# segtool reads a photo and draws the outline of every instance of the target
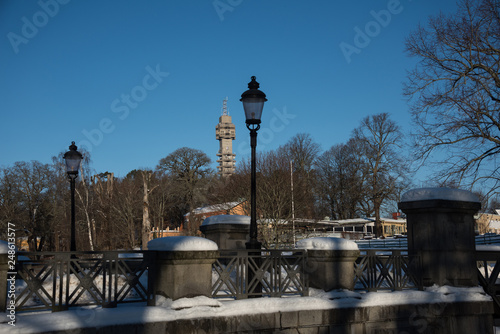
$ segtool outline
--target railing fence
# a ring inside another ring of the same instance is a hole
[[[150,302],[153,297],[152,289],[154,285],[152,272],[155,252],[146,251],[126,252],[46,252],[38,253],[18,252],[20,258],[17,262],[18,279],[16,297],[18,311],[49,309],[57,311],[80,305],[100,305],[104,307],[115,307],[118,303],[139,302]],[[212,267],[212,296],[216,298],[233,298],[237,299],[261,296],[277,297],[288,296],[307,296],[309,292],[309,275],[314,275],[314,268],[308,264],[307,250],[273,250],[257,252],[244,250],[223,251]],[[384,290],[423,289],[416,277],[420,267],[419,257],[409,257],[404,250],[364,250],[353,265],[355,290],[375,291]],[[496,284],[500,271],[500,253],[490,252],[478,252],[478,259],[487,270],[480,280],[500,307],[499,289]]]
[[[411,256],[406,255],[406,251],[396,250],[377,250],[365,250],[356,261],[354,265],[355,275],[355,290],[362,290],[372,291],[385,290],[394,290],[399,291],[403,289],[423,289],[421,281],[417,279],[418,275],[414,275],[420,270],[420,258],[417,256]]]
[[[114,307],[118,303],[142,301],[148,301],[150,294],[148,290],[148,256],[144,256],[142,252],[127,252],[110,251],[106,252],[20,252],[16,266],[17,275],[20,279],[21,284],[16,285],[16,302],[18,311],[49,309],[56,311],[65,310],[72,306],[83,305],[100,305],[104,307]]]
[[[496,251],[476,251],[476,258],[478,269],[478,277],[479,283],[483,288],[486,293],[491,296],[494,304],[495,315],[500,317],[500,282],[499,278],[500,268],[500,252]]]
[[[306,253],[302,250],[272,250],[259,252],[243,250],[237,251],[221,251],[221,257],[213,264],[213,297],[227,297],[239,299],[259,296],[280,297],[286,295],[297,295],[308,296],[308,275],[306,271]]]

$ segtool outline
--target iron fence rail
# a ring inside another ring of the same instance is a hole
[[[388,290],[394,290],[399,291],[405,289],[423,289],[422,283],[416,274],[420,269],[420,258],[417,256],[408,256],[406,251],[398,250],[373,250],[363,250],[363,252],[354,264],[354,272],[355,290],[365,290],[369,291]]]
[[[308,274],[306,270],[307,253],[303,250],[286,250],[271,250],[259,252],[243,250],[234,251],[226,250],[220,251],[220,258],[213,264],[213,297],[226,297],[239,299],[259,296],[280,297],[287,295],[295,295],[308,296]]]
[[[147,273],[150,259],[144,252],[130,252],[108,251],[106,252],[19,252],[16,264],[16,271],[21,284],[17,284],[16,298],[17,310],[21,311],[47,309],[54,311],[64,310],[76,305],[100,305],[104,307],[114,307],[118,303],[123,303],[141,301],[148,301],[150,295]]]
[[[16,297],[17,311],[46,310],[60,311],[73,306],[90,305],[100,305],[104,307],[115,307],[118,303],[143,302],[152,302],[154,282],[152,273],[155,252],[141,251],[110,251],[100,252],[19,252],[16,270],[18,274]],[[212,266],[212,297],[241,299],[262,296],[274,297],[291,296],[307,296],[309,292],[309,275],[314,274],[314,267],[308,263],[307,250],[268,250],[259,252],[243,250],[235,251],[220,251],[220,256]],[[413,289],[422,287],[413,274],[419,269],[419,258],[410,258],[401,250],[365,250],[353,265],[355,289],[368,291]],[[497,278],[500,266],[492,274]]]
[[[495,314],[497,317],[500,316],[500,282],[499,278],[500,268],[500,252],[496,251],[476,251],[476,258],[478,270],[478,279],[479,283],[487,294],[490,295],[493,301]]]
[[[359,249],[380,249],[384,248],[393,249],[408,249],[408,242],[406,237],[402,238],[390,238],[382,239],[360,240],[354,240],[358,245]],[[500,244],[500,235],[494,234],[486,234],[482,235],[475,235],[475,244],[478,245],[496,244]]]

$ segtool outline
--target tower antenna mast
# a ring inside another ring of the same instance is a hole
[[[224,116],[228,116],[229,114],[228,115],[227,105],[228,97],[227,97],[223,100],[222,115]]]

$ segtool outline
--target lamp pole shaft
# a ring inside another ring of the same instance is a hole
[[[71,229],[70,234],[71,232],[70,241],[70,251],[74,252],[75,250],[76,252],[76,245],[75,224],[75,180],[74,178],[70,178],[71,198]]]
[[[250,243],[253,245],[257,243],[257,232],[256,209],[256,157],[257,135],[257,131],[252,129],[250,133],[251,143],[251,213],[250,236]]]
[[[250,128],[251,160],[251,191],[250,206],[251,204],[250,213],[250,239],[246,246],[247,249],[261,249],[262,244],[258,240],[257,216],[256,205],[256,157],[257,135],[257,131],[259,127],[255,128]]]

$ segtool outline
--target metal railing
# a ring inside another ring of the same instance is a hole
[[[360,240],[355,241],[360,249],[379,249],[384,248],[391,249],[407,249],[408,245],[407,238],[400,238],[392,239],[382,239]]]
[[[417,289],[423,290],[421,281],[417,279],[418,275],[414,275],[420,270],[420,258],[416,256],[408,256],[405,251],[384,249],[383,251],[377,250],[365,250],[356,261],[354,265],[355,279],[355,290],[365,290],[369,291],[388,290]]]
[[[395,249],[408,249],[408,243],[407,238],[387,238],[385,239],[357,240],[355,241],[360,249],[380,249],[384,248]],[[494,234],[475,235],[475,245],[500,244],[500,235]]]
[[[131,252],[109,251],[105,252],[19,252],[16,269],[20,284],[16,285],[16,307],[18,311],[49,309],[56,311],[64,310],[76,305],[100,305],[104,307],[114,307],[117,303],[138,302],[147,301],[151,294],[148,290],[149,284],[147,275],[150,258],[145,252]]]
[[[500,235],[497,234],[487,233],[488,234],[478,235],[475,237],[475,241],[476,245],[496,244],[500,244]]]
[[[74,306],[93,305],[100,305],[104,307],[115,307],[118,303],[143,302],[151,303],[153,296],[152,274],[155,252],[142,251],[108,251],[101,252],[20,252],[16,266],[18,281],[16,285],[16,309],[20,311],[50,309],[54,311],[64,310]],[[309,292],[309,275],[314,275],[314,266],[308,265],[307,250],[276,250],[256,251],[239,250],[237,251],[220,251],[220,258],[212,265],[212,296],[216,298],[233,298],[237,299],[262,296],[276,297],[289,296],[307,296]],[[355,289],[369,291],[410,289],[421,288],[421,283],[417,281],[413,274],[419,270],[420,266],[418,257],[409,258],[402,250],[385,250],[362,250],[362,254],[353,265]],[[495,284],[500,268],[495,259],[495,268],[485,279],[491,286]]]
[[[221,257],[213,264],[212,297],[226,297],[239,299],[258,296],[281,297],[287,295],[295,295],[308,296],[308,276],[306,263],[307,257],[305,250],[271,250],[259,252],[245,250],[231,251],[220,251]]]
[[[494,305],[495,316],[500,316],[500,283],[499,279],[500,267],[500,252],[496,251],[476,251],[476,258],[478,270],[478,279],[479,283],[483,288],[486,293],[492,297]]]

